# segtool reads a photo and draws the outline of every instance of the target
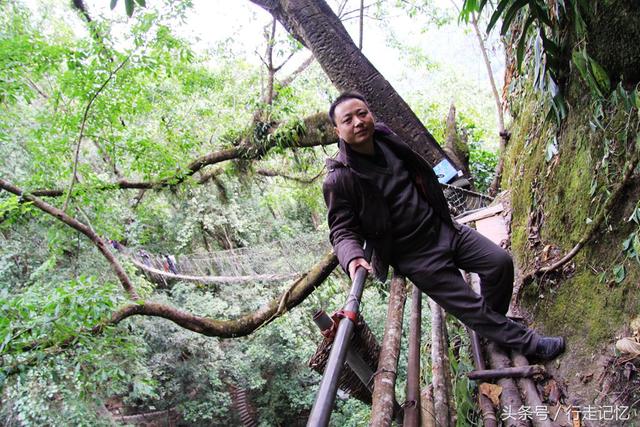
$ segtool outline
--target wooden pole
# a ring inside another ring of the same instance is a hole
[[[421,392],[421,401],[420,405],[421,413],[421,420],[420,427],[437,427],[436,425],[435,412],[433,398],[433,387],[431,384],[423,388]]]
[[[515,414],[523,407],[523,403],[520,397],[519,391],[513,378],[499,378],[496,383],[503,389],[500,395],[500,405],[504,414]],[[498,345],[493,342],[489,342],[487,347],[490,365],[494,369],[500,369],[509,367],[510,363],[510,359],[502,349]],[[504,427],[529,427],[530,423],[521,417],[514,416],[512,417],[501,417]]]
[[[540,365],[530,365],[526,364],[521,366],[482,370],[471,371],[467,373],[468,378],[473,380],[486,379],[509,378],[527,378],[536,375],[542,375],[546,373],[544,366]]]
[[[443,319],[442,310],[439,305],[429,298],[429,303],[432,316],[432,323],[431,327],[432,331],[432,379],[434,391],[433,402],[434,400],[434,410],[437,426],[449,426],[449,417],[448,402],[445,379],[444,375],[442,339],[442,325]]]
[[[457,418],[455,402],[455,398],[453,390],[451,366],[449,358],[449,338],[446,320],[446,312],[443,311],[442,332],[443,370],[446,389],[449,415],[449,427],[456,427],[456,418]]]
[[[393,411],[395,399],[395,385],[398,359],[400,351],[400,345],[402,334],[402,324],[406,294],[406,282],[404,277],[394,275],[392,280],[385,329],[379,358],[378,369],[375,375],[370,427],[389,427],[393,418]]]
[[[420,424],[420,352],[422,294],[421,290],[414,285],[412,292],[412,307],[409,333],[410,331],[408,354],[406,405],[404,409],[404,427],[418,427]]]
[[[522,378],[517,380],[525,402],[529,408],[545,408],[547,409],[546,414],[550,413],[548,410],[543,404],[533,380],[529,378]],[[534,427],[553,427],[554,425],[550,419],[542,413],[536,410],[537,411],[533,411],[531,420]],[[518,367],[527,366],[529,362],[525,356],[518,352],[512,350],[512,358],[514,366]]]

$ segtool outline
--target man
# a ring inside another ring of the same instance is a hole
[[[384,280],[390,264],[446,310],[484,337],[538,359],[550,360],[562,353],[565,345],[563,337],[543,337],[506,317],[513,289],[513,263],[508,253],[471,228],[457,224],[451,218],[446,201],[434,172],[424,159],[414,152],[384,125],[376,123],[363,96],[357,93],[344,93],[333,102],[329,110],[329,115],[339,139],[339,153],[336,159],[327,159],[328,173],[323,186],[323,191],[328,210],[331,243],[343,269],[353,278],[357,268],[362,267]],[[476,272],[481,280],[481,296],[476,294],[462,278],[459,269]],[[362,245],[365,239],[374,247],[374,268],[365,260]]]

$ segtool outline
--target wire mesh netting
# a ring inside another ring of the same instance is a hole
[[[487,207],[493,200],[493,198],[484,194],[458,187],[446,184],[441,184],[443,192],[447,200],[452,216],[456,217],[468,212],[481,209]]]

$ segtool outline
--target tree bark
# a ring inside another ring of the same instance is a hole
[[[348,34],[342,23],[324,0],[250,0],[274,15],[293,36],[309,48],[333,84],[341,91],[357,91],[364,95],[377,119],[384,122],[432,165],[445,158],[451,161],[411,109],[390,84],[361,52]]]
[[[390,426],[393,418],[393,409],[395,401],[395,384],[397,372],[397,366],[402,335],[402,324],[406,294],[406,283],[404,277],[394,275],[391,285],[385,330],[379,360],[378,369],[375,375],[374,390],[372,400],[371,420],[370,425],[375,427]]]
[[[445,141],[444,150],[460,169],[469,175],[469,148],[467,144],[457,132],[456,123],[456,113],[455,104],[451,103],[446,122]]]

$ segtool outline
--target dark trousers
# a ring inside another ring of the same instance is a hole
[[[480,335],[501,345],[513,348],[526,354],[534,351],[539,337],[535,332],[505,317],[508,310],[513,289],[514,269],[512,259],[507,252],[476,231],[466,226],[458,231],[447,225],[442,223],[437,238],[410,250],[397,252],[394,257],[394,263],[401,274],[405,276],[443,308],[474,330]],[[479,274],[481,282],[481,296],[475,293],[462,277],[459,269]]]

